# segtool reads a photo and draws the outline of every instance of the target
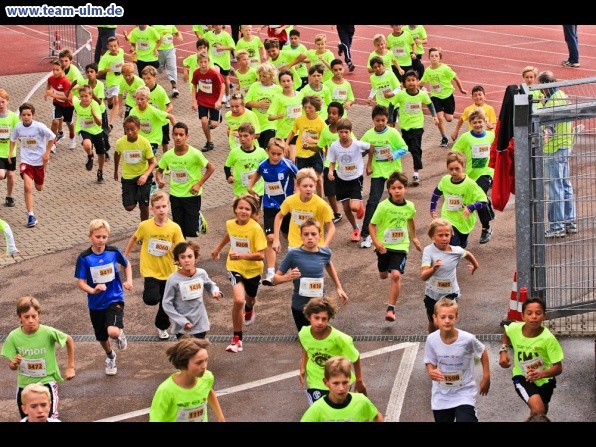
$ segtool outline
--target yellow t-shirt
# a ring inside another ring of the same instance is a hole
[[[312,198],[307,202],[302,201],[298,192],[287,198],[281,204],[280,210],[284,216],[288,213],[291,213],[288,238],[288,247],[298,247],[302,245],[300,226],[306,219],[311,217],[316,219],[319,223],[321,228],[321,237],[318,245],[322,246],[325,238],[324,229],[324,224],[333,220],[333,212],[328,203],[317,195],[313,194]]]
[[[122,178],[127,180],[136,178],[144,174],[147,170],[149,165],[148,160],[155,157],[154,156],[150,142],[143,135],[138,135],[137,140],[133,142],[129,142],[125,134],[116,141],[115,152],[121,155]]]
[[[158,226],[153,218],[141,222],[138,227],[135,233],[135,237],[142,242],[140,257],[140,272],[143,277],[150,277],[162,280],[167,280],[170,275],[175,272],[177,268],[174,263],[173,250],[176,244],[185,241],[182,231],[179,225],[170,219],[162,226]]]
[[[304,137],[307,136],[318,139],[321,133],[326,126],[324,120],[319,116],[312,120],[304,114],[295,119],[292,131],[293,131],[294,135],[298,135],[296,143],[296,157],[301,158],[309,158],[315,155],[315,154],[319,149],[316,142],[306,146],[315,150],[305,149]]]
[[[495,111],[493,107],[485,103],[482,107],[485,113],[486,117],[486,123],[495,126],[497,120]],[[461,117],[464,123],[468,123],[468,130],[472,130],[472,126],[470,124],[468,120],[469,114],[478,107],[474,103],[463,110]],[[493,129],[486,129],[494,132],[494,126]]]
[[[236,219],[231,219],[226,222],[226,231],[230,238],[230,250],[227,257],[226,264],[226,270],[238,273],[248,279],[261,275],[264,265],[264,261],[240,260],[231,260],[229,254],[232,251],[239,253],[255,253],[265,249],[267,246],[267,240],[263,229],[255,220],[250,219],[248,223],[244,225],[240,225],[236,223]]]

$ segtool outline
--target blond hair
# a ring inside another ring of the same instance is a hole
[[[111,229],[109,224],[106,220],[102,219],[95,219],[90,222],[89,227],[89,234],[90,236],[96,231],[103,228],[108,232],[108,235],[111,231]]]
[[[303,180],[308,178],[312,180],[316,183],[317,181],[317,175],[315,170],[311,167],[306,167],[308,168],[303,168],[298,171],[296,175],[296,180],[295,180],[298,185],[300,185]]]

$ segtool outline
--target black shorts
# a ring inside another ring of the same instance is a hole
[[[107,328],[110,326],[115,326],[121,329],[124,328],[123,320],[124,310],[124,302],[111,303],[106,309],[98,310],[89,310],[90,317],[95,334],[96,341],[108,341],[108,335]]]
[[[455,111],[455,100],[453,94],[448,97],[444,99],[440,99],[436,97],[432,96],[431,99],[437,113],[442,112],[449,115],[453,115]]]
[[[215,108],[210,108],[203,106],[199,105],[198,108],[198,115],[199,119],[203,119],[202,118],[207,116],[210,121],[214,121],[221,122],[222,120],[220,110]]]
[[[429,322],[434,322],[433,318],[435,305],[438,301],[426,295],[425,296],[423,301],[426,309],[426,311]],[[457,301],[458,297],[456,294],[450,294],[443,297],[445,298],[449,298],[454,300]]]
[[[260,275],[256,276],[252,278],[244,278],[241,274],[232,271],[228,271],[228,278],[232,286],[234,286],[239,283],[243,283],[246,295],[253,298],[257,296],[258,286],[259,288],[261,278]]]
[[[130,112],[132,109],[132,107],[127,104],[125,104],[124,107],[124,118],[127,118],[129,116]]]
[[[145,304],[152,306],[157,305],[162,301],[164,291],[167,280],[160,280],[156,278],[150,277],[144,277],[144,289],[142,297]]]
[[[169,136],[170,128],[170,124],[168,123],[162,126],[162,144],[165,145],[169,144],[170,140],[170,134]]]
[[[80,135],[83,140],[89,140],[91,141],[97,155],[101,155],[105,154],[105,140],[102,132],[101,133],[94,135],[84,131],[80,131],[79,135]]]
[[[69,124],[72,122],[74,111],[74,106],[68,106],[70,107],[60,105],[54,103],[53,119],[63,119],[63,121]]]
[[[319,151],[312,156],[307,158],[296,157],[296,165],[299,170],[303,168],[311,167],[318,173],[323,173],[324,167],[324,163],[323,152]]]
[[[328,178],[329,167],[324,167],[323,176],[323,183],[324,193],[326,197],[331,197],[336,196],[336,180],[330,181]]]
[[[231,70],[230,69],[226,70],[221,67],[221,66],[217,64],[213,64],[216,65],[218,68],[219,66],[219,71],[222,76],[228,76]]]
[[[8,163],[8,158],[0,158],[0,169],[3,169],[9,171],[15,171],[16,169],[16,156],[13,156],[10,163]]]
[[[308,402],[309,400],[309,405],[311,405],[316,401],[324,397],[325,396],[329,395],[329,391],[327,388],[326,390],[320,389],[308,388],[306,391]]]
[[[556,387],[556,378],[552,378],[546,383],[538,387],[535,383],[526,381],[524,376],[519,375],[512,378],[516,392],[524,402],[528,403],[530,397],[534,395],[539,394],[544,404],[549,405],[553,392]]]
[[[179,197],[170,195],[170,207],[172,215],[172,219],[181,227],[183,235],[186,237],[197,237],[199,234],[199,215],[201,207],[201,196],[199,195],[188,197]]]
[[[153,179],[153,174],[150,174],[144,185],[137,185],[138,177],[131,179],[121,179],[122,189],[122,203],[124,207],[138,204],[147,206],[149,205],[151,184]]]
[[[407,258],[407,253],[403,251],[398,251],[387,249],[386,253],[382,254],[375,250],[378,258],[377,263],[379,272],[385,272],[394,270],[398,270],[402,275],[405,269]]]
[[[280,210],[272,208],[263,208],[263,224],[264,230],[266,235],[273,234],[274,230],[274,221],[276,216]],[[283,218],[280,228],[280,232],[287,235],[289,231],[289,226],[291,215],[291,213],[287,213]]]
[[[335,183],[336,195],[337,201],[341,202],[347,200],[362,200],[363,175],[356,179],[346,181],[336,176],[335,179]]]

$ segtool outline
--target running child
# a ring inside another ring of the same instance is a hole
[[[337,304],[328,297],[317,297],[310,300],[304,308],[304,314],[309,322],[309,326],[303,326],[300,330],[298,336],[302,349],[299,372],[299,380],[301,385],[306,387],[307,398],[310,406],[319,399],[329,394],[329,389],[324,382],[324,364],[330,358],[337,355],[344,356],[353,363],[353,373],[351,370],[349,384],[354,386],[354,391],[367,395],[367,390],[363,378],[359,350],[354,346],[353,338],[330,325],[330,321],[335,317],[337,310]]]
[[[421,252],[421,246],[416,234],[414,218],[416,214],[414,203],[405,199],[408,183],[406,174],[395,171],[388,179],[386,183],[389,197],[379,204],[370,221],[369,230],[378,260],[377,264],[381,280],[390,277],[389,303],[386,314],[385,321],[395,322],[395,308],[401,289],[401,277],[404,273],[411,240],[417,250]]]
[[[207,348],[209,344],[208,340],[184,337],[165,351],[170,363],[178,370],[158,386],[152,400],[149,412],[149,422],[208,422],[208,403],[219,422],[226,422],[216,394],[213,389],[214,379],[213,373],[208,368],[208,355]]]
[[[323,83],[332,78],[333,74],[331,68],[331,62],[335,59],[335,55],[327,48],[326,41],[327,37],[323,32],[314,37],[315,48],[306,51],[308,62],[312,67],[316,64],[322,64],[324,68],[324,72],[322,78]]]
[[[432,381],[431,408],[436,422],[478,422],[476,407],[477,394],[484,396],[488,394],[490,387],[490,371],[488,349],[473,334],[454,327],[459,316],[457,302],[448,298],[442,298],[435,304],[433,318],[438,330],[428,335],[425,345],[424,361],[427,373]],[[478,386],[476,382],[474,370],[475,361],[478,357],[482,366],[482,378]]]
[[[98,63],[98,77],[105,77],[105,88],[107,107],[110,111],[109,122],[110,129],[113,128],[114,119],[119,107],[118,101],[121,82],[122,70],[125,60],[131,57],[127,54],[125,55],[124,50],[119,46],[119,42],[117,36],[110,36],[107,41],[107,51],[101,57]]]
[[[508,368],[512,366],[512,362],[509,353],[509,346],[513,349],[513,360],[512,379],[516,392],[527,405],[530,411],[530,416],[547,414],[552,396],[557,384],[556,377],[563,372],[562,362],[564,358],[564,353],[558,339],[542,324],[546,318],[546,305],[542,299],[537,297],[529,297],[522,305],[523,322],[513,322],[505,326],[505,331],[501,339],[502,344],[499,353],[499,365],[503,368]]]
[[[25,386],[21,394],[22,406],[21,404],[22,411],[27,415],[19,422],[62,422],[58,419],[53,417],[49,417],[49,413],[51,406],[51,395],[49,389],[39,382],[34,382]]]
[[[19,171],[24,183],[24,199],[28,215],[26,227],[31,228],[37,225],[38,221],[33,210],[33,185],[37,191],[43,191],[46,170],[50,157],[50,153],[55,141],[56,135],[42,123],[33,119],[35,114],[35,107],[30,103],[24,103],[19,106],[19,115],[21,122],[12,129],[10,147],[7,163],[11,164],[12,158],[16,156],[16,142],[19,141],[20,162]]]
[[[214,64],[219,67],[219,72],[223,79],[225,91],[222,101],[224,103],[229,107],[230,86],[229,76],[231,68],[231,55],[234,51],[236,45],[234,40],[230,34],[224,29],[224,25],[213,25],[213,29],[204,34],[203,38],[209,42],[211,53],[211,58]]]
[[[131,264],[121,251],[119,247],[106,244],[111,230],[108,222],[102,219],[93,219],[89,225],[89,238],[92,243],[91,247],[79,254],[75,269],[75,275],[79,289],[87,293],[88,308],[96,339],[104,350],[106,355],[105,364],[105,374],[111,376],[117,374],[116,353],[112,348],[112,342],[121,350],[127,349],[127,340],[123,330],[124,324],[124,289],[130,292],[133,288]],[[118,266],[124,266],[125,279],[122,283]]]
[[[156,108],[169,114],[173,111],[173,105],[164,88],[157,83],[158,70],[152,66],[146,66],[141,73],[141,76],[145,84],[150,90],[149,104]],[[161,140],[163,154],[169,150],[170,135],[170,123],[166,122],[162,127],[162,142]]]
[[[230,248],[226,260],[226,267],[232,287],[233,297],[232,319],[233,327],[233,337],[226,349],[227,352],[237,353],[243,351],[243,326],[249,326],[253,324],[255,319],[255,312],[254,307],[263,269],[264,252],[267,246],[266,238],[262,228],[255,219],[258,215],[259,209],[258,201],[253,196],[246,194],[235,198],[232,207],[236,217],[226,221],[226,234],[212,252],[212,259],[219,260],[221,251],[229,242]]]
[[[61,131],[62,121],[67,123],[70,133],[69,148],[73,150],[76,146],[75,129],[72,121],[74,109],[72,102],[71,82],[64,72],[65,66],[61,59],[57,59],[52,62],[52,74],[48,78],[44,95],[44,100],[51,97],[54,110],[52,116],[51,131],[57,136],[55,143],[59,140],[58,136]],[[56,145],[54,144],[51,151],[56,154]]]
[[[319,399],[307,409],[300,421],[305,422],[384,422],[383,416],[371,401],[363,393],[350,393],[350,380],[352,368],[352,364],[347,358],[340,356],[335,356],[330,358],[325,362],[323,382],[329,390],[329,394]]]
[[[367,101],[368,105],[373,106],[375,102],[376,105],[385,106],[388,110],[388,122],[391,127],[394,127],[398,121],[398,111],[395,105],[395,96],[401,90],[400,83],[398,79],[393,72],[387,70],[382,57],[376,56],[370,60],[370,65],[372,69],[372,73],[370,77],[371,92]]]
[[[472,253],[460,247],[449,245],[453,232],[453,228],[450,222],[441,218],[436,218],[431,223],[428,230],[428,235],[432,242],[424,248],[422,256],[421,273],[421,278],[425,283],[425,294],[424,301],[429,323],[427,332],[431,333],[438,329],[434,323],[435,303],[443,297],[457,301],[460,296],[460,291],[457,276],[457,268],[461,259],[469,260],[468,269],[472,275],[478,268],[478,262]]]
[[[259,120],[260,132],[258,141],[260,147],[266,147],[270,139],[276,135],[277,122],[269,119],[268,111],[275,96],[282,92],[282,88],[274,82],[277,80],[278,70],[270,63],[263,63],[257,70],[259,80],[251,85],[244,99],[246,106],[250,108],[255,114]]]
[[[15,207],[15,201],[13,195],[16,166],[16,156],[12,156],[9,163],[10,145],[10,139],[12,131],[20,122],[19,117],[15,112],[9,110],[9,96],[6,90],[0,88],[0,180],[6,179],[6,196],[4,206],[9,207]]]
[[[292,315],[298,331],[303,327],[310,324],[304,313],[304,307],[312,298],[325,296],[325,286],[324,275],[326,271],[333,281],[336,287],[337,293],[343,304],[347,304],[348,297],[343,288],[331,259],[332,253],[329,247],[319,247],[318,244],[321,237],[320,224],[314,218],[308,218],[300,225],[302,245],[289,251],[271,280],[269,285],[276,285],[293,280],[294,287],[291,305]]]
[[[258,118],[254,112],[246,108],[242,94],[238,92],[231,94],[230,103],[230,110],[226,112],[225,116],[226,128],[228,136],[228,140],[229,150],[240,145],[238,130],[241,124],[246,123],[251,123],[255,129],[255,135],[257,139],[260,134],[260,126]]]
[[[98,66],[94,63],[86,65],[85,70],[86,78],[77,85],[89,85],[92,89],[93,100],[99,104],[102,121],[102,135],[104,142],[105,159],[106,161],[110,159],[109,152],[110,147],[109,138],[110,129],[109,124],[109,120],[107,111],[105,97],[106,99],[106,92],[104,84],[98,78]]]
[[[280,84],[282,88],[282,93],[274,96],[267,112],[269,121],[275,122],[276,129],[275,136],[284,140],[286,140],[293,127],[295,120],[302,115],[302,104],[303,94],[293,89],[294,81],[292,72],[288,70],[281,70],[278,76]],[[288,154],[295,154],[296,148],[297,135],[295,135],[290,142],[290,146]]]
[[[135,96],[137,89],[145,85],[143,80],[135,74],[135,65],[131,62],[125,62],[122,66],[121,71],[120,82],[118,94],[118,116],[121,118],[126,118],[129,114],[131,110],[136,105]]]
[[[267,241],[267,247],[265,251],[266,272],[265,277],[260,283],[271,287],[276,265],[276,252],[272,246],[274,238],[274,226],[275,218],[284,200],[293,194],[296,176],[298,169],[293,163],[284,157],[285,143],[283,139],[277,138],[271,138],[266,150],[268,158],[260,162],[255,173],[251,176],[246,192],[257,198],[262,197],[252,188],[262,179],[264,183],[264,193],[261,200],[263,209],[263,226]],[[281,223],[280,230],[287,239],[290,221],[290,214],[286,214]]]
[[[352,87],[349,81],[345,79],[343,75],[344,71],[343,64],[340,59],[333,59],[330,64],[331,70],[333,76],[324,83],[328,88],[331,93],[331,102],[339,102],[344,108],[344,114],[342,114],[343,119],[347,117],[347,112],[355,102],[355,98]]]
[[[172,332],[179,339],[186,334],[198,338],[205,338],[210,325],[204,301],[204,295],[205,291],[210,293],[214,299],[218,300],[223,296],[216,283],[211,280],[205,270],[196,267],[199,257],[199,245],[195,241],[179,242],[174,248],[173,252],[174,262],[178,266],[178,270],[170,275],[166,283],[163,299],[163,307],[172,324]]]
[[[244,49],[236,51],[237,66],[234,71],[237,79],[237,86],[236,84],[237,93],[244,97],[252,84],[258,81],[259,77],[257,71],[258,68],[261,64],[255,67],[250,65],[250,59],[248,50]],[[230,94],[230,102],[234,95],[235,94]]]
[[[460,116],[451,137],[453,141],[456,141],[460,130],[464,123],[468,123],[468,131],[474,129],[469,121],[469,116],[471,112],[478,108],[483,110],[486,118],[485,123],[485,129],[494,132],[496,126],[497,118],[494,108],[490,105],[486,103],[486,99],[484,87],[480,85],[476,85],[471,89],[472,94],[473,104],[466,107]]]
[[[311,66],[308,71],[308,84],[300,91],[305,97],[310,95],[318,97],[321,99],[321,105],[320,110],[317,111],[320,117],[323,121],[327,121],[327,106],[332,100],[332,92],[328,86],[323,83],[323,78],[326,68],[322,62],[318,62]]]
[[[67,365],[64,372],[65,380],[70,380],[75,377],[74,354],[74,342],[71,336],[55,328],[40,324],[41,305],[36,298],[29,296],[24,296],[17,299],[16,311],[19,322],[19,327],[11,331],[6,338],[2,346],[1,355],[7,359],[10,370],[17,371],[17,382],[16,401],[20,417],[24,418],[28,415],[23,411],[22,391],[28,384],[39,382],[51,392],[51,404],[49,408],[49,417],[58,418],[58,383],[63,381],[58,364],[55,349],[56,343],[61,347],[66,346],[67,356]]]

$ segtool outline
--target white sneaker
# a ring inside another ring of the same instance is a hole
[[[167,330],[164,330],[158,329],[158,337],[162,340],[167,340],[171,337],[170,336]]]
[[[51,153],[57,154],[55,153],[57,153],[56,144],[53,144],[51,149]]]
[[[116,360],[116,354],[114,351],[114,358],[110,359],[110,358],[106,356],[105,363],[105,374],[111,376],[116,375],[117,373]]]
[[[113,341],[116,345],[119,350],[125,350],[127,347],[127,339],[125,335],[123,330],[121,328],[121,331],[120,335],[116,339],[112,339]]]
[[[370,248],[372,245],[372,239],[370,235],[369,235],[361,241],[360,247],[363,248]]]
[[[253,324],[255,320],[255,309],[253,308],[250,312],[245,311],[244,318],[244,322],[245,326],[249,326]]]
[[[261,284],[267,286],[274,286],[273,279],[274,275],[268,275],[263,279],[261,280]]]
[[[74,137],[69,139],[69,149],[75,149],[76,147],[77,142],[76,141],[76,137]]]

